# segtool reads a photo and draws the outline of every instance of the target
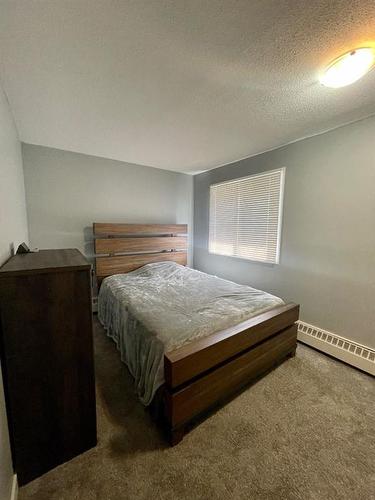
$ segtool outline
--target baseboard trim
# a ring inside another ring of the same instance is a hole
[[[18,496],[18,486],[17,475],[15,474],[14,473],[13,477],[11,495],[10,500],[17,500]]]
[[[345,362],[370,374],[375,376],[375,350],[338,335],[302,321],[298,321],[298,332],[297,336],[298,340],[321,351]]]

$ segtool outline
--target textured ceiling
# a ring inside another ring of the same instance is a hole
[[[375,0],[106,0],[0,0],[0,74],[13,109],[22,141],[167,169],[188,172],[210,169],[361,118],[375,113],[375,70],[350,87],[332,90],[323,87],[317,82],[321,69],[335,57],[356,46],[375,42]]]

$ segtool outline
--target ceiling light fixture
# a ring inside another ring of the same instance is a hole
[[[324,85],[333,88],[340,88],[351,84],[363,77],[375,64],[375,48],[358,48],[342,55],[333,61],[326,69],[319,81]]]

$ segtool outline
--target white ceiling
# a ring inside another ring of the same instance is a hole
[[[22,141],[172,170],[188,172],[207,170],[364,117],[375,113],[375,70],[351,87],[333,90],[322,87],[318,82],[319,71],[332,59],[356,46],[375,42],[375,0],[86,0],[0,0],[0,37],[1,77],[15,115]]]

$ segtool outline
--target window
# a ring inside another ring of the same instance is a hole
[[[210,185],[209,253],[238,257],[250,260],[272,263],[278,263],[279,259],[281,226],[284,179],[285,169],[283,168],[226,182]]]

